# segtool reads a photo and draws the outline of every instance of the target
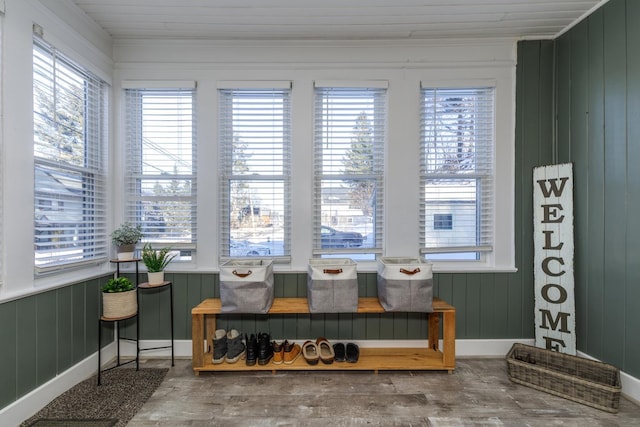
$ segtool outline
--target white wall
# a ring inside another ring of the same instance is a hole
[[[217,269],[218,210],[217,205],[217,111],[216,82],[222,80],[293,80],[292,106],[293,116],[293,234],[291,266],[275,266],[281,270],[305,271],[311,254],[313,103],[313,81],[318,80],[350,81],[385,80],[389,82],[387,170],[385,194],[385,247],[387,256],[418,256],[419,164],[419,93],[421,80],[430,85],[496,85],[497,142],[498,146],[496,164],[500,166],[496,192],[501,199],[496,213],[500,231],[496,236],[497,257],[480,266],[469,267],[475,271],[513,271],[513,183],[515,76],[516,54],[514,40],[418,41],[337,42],[211,42],[199,40],[122,40],[114,42],[114,82],[115,96],[123,80],[196,80],[198,101],[199,186],[198,203],[198,246],[196,270]],[[359,265],[359,271],[371,271],[375,265]],[[115,137],[118,146],[123,139],[122,130]],[[435,270],[442,271],[452,267],[438,265]],[[454,270],[460,271],[464,268],[457,263]],[[123,210],[119,205],[116,216]]]
[[[61,274],[34,282],[33,225],[34,219],[33,194],[33,157],[32,56],[33,24],[37,22],[43,29],[45,39],[110,83],[113,69],[111,58],[111,42],[108,36],[96,26],[72,13],[67,16],[68,21],[73,23],[76,29],[67,24],[36,0],[5,0],[5,9],[2,72],[4,121],[2,155],[4,226],[3,252],[4,282],[0,291],[0,300],[22,295],[50,286],[62,285],[100,272],[95,267],[89,270]],[[64,5],[66,1],[60,1],[59,6]]]
[[[311,254],[312,182],[312,110],[313,84],[314,80],[385,80],[389,82],[389,103],[385,228],[386,256],[418,256],[418,176],[419,96],[420,80],[430,85],[495,84],[497,88],[497,164],[501,166],[496,181],[499,207],[496,211],[500,232],[496,234],[496,255],[484,265],[471,267],[473,271],[513,271],[513,157],[516,47],[515,40],[496,39],[419,42],[412,41],[338,42],[211,42],[199,40],[113,40],[67,0],[6,0],[3,75],[3,108],[5,112],[3,139],[4,283],[0,289],[0,301],[102,274],[110,269],[108,264],[34,280],[33,267],[32,24],[37,23],[43,28],[45,39],[113,85],[110,164],[111,178],[111,225],[122,220],[122,181],[118,178],[122,163],[122,131],[121,84],[123,80],[196,80],[198,85],[198,199],[199,237],[196,261],[190,265],[173,264],[175,270],[214,271],[218,269],[217,148],[217,110],[216,83],[220,80],[293,80],[293,199],[294,203],[292,261],[290,266],[276,266],[281,270],[305,271]],[[374,264],[358,266],[360,271],[373,271]],[[438,265],[435,271],[445,271],[452,268]],[[456,264],[455,271],[462,271],[464,266]]]

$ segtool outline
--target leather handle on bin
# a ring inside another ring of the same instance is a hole
[[[248,276],[252,274],[252,271],[250,270],[249,269],[247,273],[240,273],[235,270],[232,273],[237,276],[241,278],[243,278]]]
[[[400,268],[400,272],[408,275],[412,275],[417,273],[421,271],[420,270],[419,268],[416,268],[412,271],[404,269],[405,268]]]
[[[338,269],[325,269],[324,268],[323,273],[328,274],[339,274],[343,272],[344,271],[340,268]]]

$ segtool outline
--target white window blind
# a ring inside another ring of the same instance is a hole
[[[382,252],[383,197],[384,147],[386,136],[386,88],[377,86],[371,87],[322,87],[316,82],[315,95],[314,166],[314,255],[348,254],[355,259],[374,259],[375,255]]]
[[[164,88],[157,89],[135,88],[125,89],[126,119],[126,217],[127,221],[141,226],[144,236],[142,241],[151,243],[155,247],[171,247],[181,252],[178,260],[189,261],[197,241],[196,196],[197,185],[196,178],[197,165],[196,157],[195,85],[185,88]]]
[[[35,260],[36,274],[75,264],[102,261],[107,257],[105,186],[106,84],[79,65],[74,63],[54,48],[36,37],[33,46],[33,75],[35,194]]]
[[[291,113],[289,84],[287,88],[278,87],[272,88],[241,88],[219,89],[219,104],[221,211],[221,257],[280,257],[284,259],[290,257],[290,225],[291,219],[290,194]]]
[[[421,133],[421,180],[422,196],[420,213],[422,253],[428,254],[427,258],[445,260],[479,260],[482,252],[492,251],[493,247],[494,179],[494,88],[422,88]]]

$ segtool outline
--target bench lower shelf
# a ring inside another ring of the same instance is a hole
[[[244,360],[232,363],[212,364],[213,333],[216,329],[216,317],[221,314],[222,308],[220,299],[208,298],[192,309],[192,366],[195,374],[205,371],[267,371],[290,370],[356,370],[377,372],[381,370],[443,370],[451,373],[455,368],[455,308],[442,300],[434,298],[433,303],[434,313],[424,313],[428,320],[428,337],[425,341],[426,346],[418,348],[391,347],[387,348],[361,347],[358,363],[340,362],[325,365],[321,362],[315,365],[309,365],[301,355],[293,364],[272,364],[247,366]],[[309,314],[307,298],[275,298],[272,306],[268,314],[287,315],[300,315]],[[376,297],[364,297],[359,299],[357,314],[368,315],[386,313]],[[440,318],[442,318],[442,346],[439,342]]]
[[[201,367],[193,367],[197,374],[200,371],[266,371],[293,370],[339,370],[362,371],[401,370],[442,370],[443,362],[442,352],[425,348],[360,348],[360,356],[358,362],[354,363],[346,362],[335,362],[331,364],[325,364],[321,362],[315,365],[308,364],[301,354],[293,364],[274,364],[270,362],[264,365],[247,366],[244,360],[232,363],[211,364],[212,356],[211,352],[204,353],[204,357],[207,362]]]

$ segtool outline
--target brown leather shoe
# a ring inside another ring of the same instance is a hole
[[[296,359],[300,356],[302,350],[299,344],[290,343],[286,340],[283,346],[284,348],[284,363],[288,365],[294,363]]]
[[[306,341],[302,347],[302,353],[304,357],[308,364],[312,365],[316,365],[320,359],[318,348],[315,342],[311,341]]]
[[[272,359],[273,364],[283,364],[284,348],[286,341],[286,339],[284,342],[278,343],[275,341],[273,341],[273,361]]]
[[[318,348],[319,356],[321,361],[326,364],[333,364],[335,357],[335,352],[332,346],[326,338],[321,337],[316,340],[316,344]]]

